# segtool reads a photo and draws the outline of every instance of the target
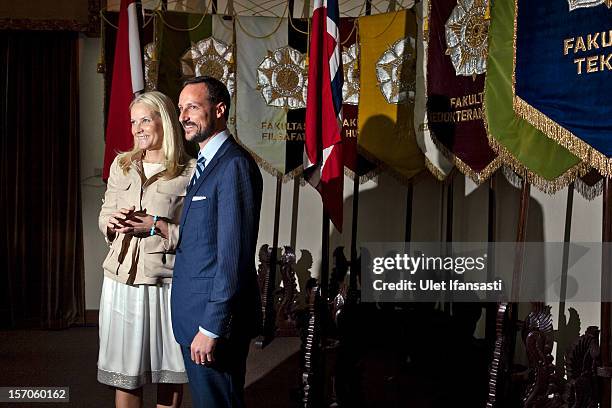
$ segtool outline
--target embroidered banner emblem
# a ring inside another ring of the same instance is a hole
[[[269,52],[265,59],[262,61],[257,70],[258,76],[258,86],[264,99],[269,106],[281,107],[288,109],[298,109],[306,107],[307,85],[307,70],[304,55],[300,52],[289,46],[285,46]]]
[[[450,56],[457,75],[470,76],[474,78],[478,75],[486,72],[487,46],[487,40],[489,25],[488,20],[485,20],[486,4],[486,0],[459,0],[452,12],[445,25],[446,43],[447,47],[446,54]]]
[[[398,40],[385,51],[376,63],[376,73],[379,86],[382,93],[389,104],[401,104],[407,102],[414,103],[416,80],[416,42],[414,38],[410,37],[406,37]]]
[[[223,42],[211,37],[199,41],[188,49],[181,58],[181,66],[184,77],[203,76],[210,76],[219,80],[225,84],[232,97],[234,95],[235,83],[235,74],[232,63],[233,61],[233,52],[232,47]]]

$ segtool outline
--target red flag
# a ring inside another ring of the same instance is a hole
[[[337,0],[314,0],[310,43],[307,99],[305,131],[304,176],[321,194],[324,209],[337,229],[342,231],[343,209],[343,164],[341,130],[342,126],[342,92],[343,76],[339,27],[339,8]]]
[[[133,137],[131,133],[129,105],[135,93],[144,90],[144,79],[142,65],[142,48],[140,44],[140,28],[136,0],[121,0],[118,31],[116,41],[115,55],[112,78],[111,93],[108,113],[106,133],[106,143],[104,159],[103,176],[104,181],[108,179],[110,166],[118,152],[131,150],[133,143]]]

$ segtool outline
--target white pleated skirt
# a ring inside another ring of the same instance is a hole
[[[135,389],[149,383],[169,383],[178,384],[187,382],[183,359],[179,344],[175,341],[172,329],[170,304],[171,284],[129,286],[104,276],[100,303],[99,320],[99,332],[98,381],[111,386],[126,389]]]

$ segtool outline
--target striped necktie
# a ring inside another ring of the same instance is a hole
[[[196,165],[195,170],[188,187],[188,190],[190,190],[196,182],[203,172],[205,167],[205,161],[206,161],[201,151],[199,151],[198,154],[197,164]]]

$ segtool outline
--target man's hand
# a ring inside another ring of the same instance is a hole
[[[217,343],[217,339],[211,338],[198,331],[193,340],[190,347],[191,353],[191,357],[192,361],[196,364],[209,364],[214,362],[214,351]]]

